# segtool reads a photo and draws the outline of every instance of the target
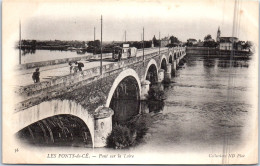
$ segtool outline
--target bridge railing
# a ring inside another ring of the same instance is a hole
[[[16,93],[24,97],[25,99],[30,97],[39,95],[43,91],[47,89],[50,89],[50,87],[54,87],[51,89],[55,89],[60,87],[61,86],[68,86],[82,81],[88,79],[95,77],[100,76],[100,66],[84,70],[81,72],[70,74],[63,76],[57,77],[50,80],[41,82],[36,84],[27,85],[27,86],[20,87],[16,89]],[[101,68],[104,73],[114,70],[116,70],[141,61],[143,60],[143,56],[139,56],[139,57],[123,60],[117,63],[113,63],[105,65]],[[146,54],[144,58],[147,60],[153,58],[154,56],[158,56],[158,52],[154,52],[152,53]],[[166,48],[160,51],[161,54],[167,53],[171,49]],[[99,58],[98,55],[97,58]],[[174,47],[173,50],[175,49]]]

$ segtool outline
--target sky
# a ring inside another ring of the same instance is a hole
[[[235,12],[237,17],[234,17],[234,12],[235,0],[182,0],[161,1],[157,0],[151,1],[104,1],[65,1],[62,3],[58,1],[46,2],[40,1],[34,4],[28,1],[22,5],[17,9],[17,13],[21,13],[17,16],[21,20],[22,34],[22,39],[51,40],[77,40],[88,41],[94,39],[94,27],[96,27],[96,39],[100,39],[101,33],[101,14],[103,18],[103,41],[124,41],[124,32],[126,31],[126,38],[130,41],[141,40],[141,35],[144,27],[144,32],[145,40],[151,40],[154,35],[159,39],[159,31],[162,37],[170,35],[173,35],[185,42],[188,38],[203,39],[207,34],[211,34],[214,40],[216,38],[217,30],[219,26],[221,31],[221,36],[232,36],[233,24],[233,20],[236,20],[235,24],[234,35],[242,40],[253,40],[253,36],[258,35],[251,31],[251,28],[258,29],[258,2],[250,0],[241,0],[237,1],[237,6]]]

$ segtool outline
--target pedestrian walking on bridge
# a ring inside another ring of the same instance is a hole
[[[33,73],[32,78],[35,84],[36,83],[40,82],[40,75],[39,68],[36,68],[36,71]]]
[[[82,72],[82,67],[84,67],[84,64],[81,62],[76,62],[77,66],[80,72],[81,70]]]

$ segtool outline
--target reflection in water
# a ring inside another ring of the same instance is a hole
[[[114,112],[113,119],[113,124],[119,123],[120,124],[124,123],[128,120],[135,115],[139,113],[140,98],[139,94],[139,90],[137,82],[134,77],[130,76],[125,78],[119,83],[119,84],[114,93],[110,104],[110,109],[111,107]]]
[[[164,101],[160,100],[149,100],[147,101],[141,101],[140,108],[141,111],[140,112],[141,114],[154,113],[158,113],[162,111],[163,111],[164,105]]]
[[[35,54],[36,53],[36,49],[22,49],[22,55],[25,56],[27,54]]]
[[[201,60],[197,57],[198,58],[191,56],[185,56],[186,60],[186,64],[185,62],[186,66],[191,67],[193,67],[197,65],[197,61],[199,61]],[[194,59],[196,58],[196,62]]]
[[[92,147],[92,141],[90,133],[88,128],[84,122],[80,119],[77,117],[70,115],[58,115],[56,116],[50,117],[39,121],[32,124],[19,131],[16,135],[22,142],[39,146],[73,146]]]
[[[232,67],[244,67],[248,68],[249,66],[249,62],[246,60],[242,61],[244,60],[231,60],[233,61],[227,60],[219,60],[218,63],[218,67],[227,68],[229,68],[231,64]]]
[[[155,83],[157,84],[150,84],[150,88],[149,93],[148,100],[141,101],[140,109],[140,113],[154,113],[161,112],[163,110],[164,106],[164,101],[166,97],[164,91],[168,89],[169,88],[169,84]]]
[[[133,117],[139,113],[139,105],[140,101],[135,99],[136,100],[132,99],[127,100],[125,99],[116,99],[114,98],[111,103],[110,107],[114,110],[113,120],[113,124],[119,123],[117,124],[123,124]]]
[[[215,59],[207,58],[206,57],[203,61],[203,66],[204,64],[205,68],[211,67],[215,67],[216,61]]]

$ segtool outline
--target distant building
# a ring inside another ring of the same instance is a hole
[[[238,51],[243,51],[243,45],[245,45],[245,42],[243,41],[239,41],[235,44],[234,48],[235,46],[235,49],[240,50]]]
[[[204,42],[199,41],[198,43],[197,41],[197,47],[203,47],[204,46]]]
[[[189,39],[188,38],[187,43],[192,43],[192,45],[197,45],[197,43],[198,43],[196,39],[191,39],[193,38]]]
[[[234,44],[233,49],[238,49],[236,50],[240,49],[241,51],[241,46],[236,45],[237,41],[238,43],[238,38],[236,37],[221,37],[221,33],[220,28],[218,28],[216,41],[217,41],[218,44],[219,42],[219,49],[222,50],[232,50],[232,44]],[[239,46],[235,48],[234,46],[236,46],[234,45]]]
[[[213,39],[206,39],[208,40],[204,40],[204,42],[215,42],[215,40]]]
[[[162,38],[161,41],[161,47],[166,47],[169,43],[170,45],[171,41],[169,37],[164,37],[166,38]]]
[[[234,43],[238,42],[238,38],[234,37],[220,37],[219,40],[220,40],[219,45],[219,49],[222,50],[232,50],[232,43]]]

